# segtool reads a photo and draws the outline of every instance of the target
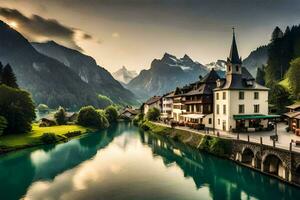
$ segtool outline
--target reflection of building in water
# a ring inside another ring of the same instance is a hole
[[[174,166],[174,164],[182,170],[184,174],[184,177],[191,177],[193,180],[197,189],[206,186],[210,187],[209,188],[212,199],[247,199],[251,197],[262,199],[269,195],[266,192],[274,190],[274,187],[278,187],[278,190],[286,190],[285,184],[262,175],[259,173],[233,163],[226,160],[215,157],[186,146],[186,145],[177,143],[169,139],[164,138],[158,135],[152,135],[144,133],[140,133],[143,143],[151,147],[154,156],[161,156],[166,167]],[[260,188],[258,184],[250,185],[251,182],[262,183]],[[295,194],[290,191],[289,196],[292,198]]]

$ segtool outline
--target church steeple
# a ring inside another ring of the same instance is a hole
[[[233,30],[233,35],[231,47],[230,53],[228,59],[226,60],[232,64],[241,64],[241,58],[239,56],[237,47],[236,43],[235,34],[234,27],[232,28]]]

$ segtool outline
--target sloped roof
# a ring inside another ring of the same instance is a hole
[[[287,106],[286,107],[286,108],[291,109],[295,109],[300,108],[300,103],[294,103],[294,104]]]
[[[230,74],[226,75],[226,78],[223,84],[219,87],[214,90],[218,90],[227,89],[232,90],[268,90],[270,89],[257,83],[250,73],[249,72],[245,67],[242,67],[242,74]]]
[[[145,104],[150,105],[154,103],[155,103],[161,99],[161,96],[154,96],[152,97],[145,102]]]

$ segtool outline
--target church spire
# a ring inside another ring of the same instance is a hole
[[[233,30],[233,35],[231,47],[230,53],[228,59],[229,62],[233,64],[241,64],[241,58],[239,56],[237,47],[235,38],[235,34],[234,27],[232,28]]]

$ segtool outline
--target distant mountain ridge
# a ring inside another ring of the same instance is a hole
[[[261,68],[263,66],[261,65],[266,65],[268,60],[268,45],[263,45],[265,46],[261,46],[251,52],[248,57],[243,60],[243,66],[247,68],[250,73],[251,73],[253,77],[256,77],[257,68]]]
[[[161,95],[165,93],[175,89],[177,87],[183,86],[192,82],[199,80],[199,76],[203,76],[209,71],[206,67],[199,63],[193,60],[187,55],[181,58],[177,58],[171,54],[165,53],[161,59],[155,59],[152,61],[150,69],[146,70],[142,70],[139,75],[132,80],[126,86],[142,99],[144,100],[151,96],[156,95]]]
[[[132,79],[136,77],[139,74],[135,71],[132,71],[128,70],[124,65],[123,67],[113,73],[112,74],[113,77],[117,80],[122,84],[126,83],[125,84],[129,83]]]
[[[5,23],[0,20],[0,60],[3,64],[10,63],[17,77],[20,87],[26,89],[31,93],[36,104],[44,103],[52,107],[63,106],[73,108],[77,108],[86,105],[90,105],[101,106],[101,102],[97,99],[97,95],[100,89],[102,94],[106,95],[113,99],[118,103],[122,101],[127,102],[133,100],[134,96],[132,93],[125,89],[116,81],[112,77],[105,69],[99,67],[100,70],[96,69],[98,74],[96,77],[103,82],[103,87],[96,88],[91,86],[90,82],[86,80],[84,82],[84,77],[91,77],[84,74],[80,77],[77,73],[81,70],[79,66],[77,72],[75,67],[69,59],[59,61],[36,50],[29,42],[29,41],[20,34]],[[113,95],[112,97],[113,91],[118,91],[120,92]],[[89,57],[89,62],[93,63],[92,59]],[[69,50],[71,51],[75,52],[75,50]],[[83,73],[87,71],[82,70]],[[69,61],[69,64],[65,61]]]

